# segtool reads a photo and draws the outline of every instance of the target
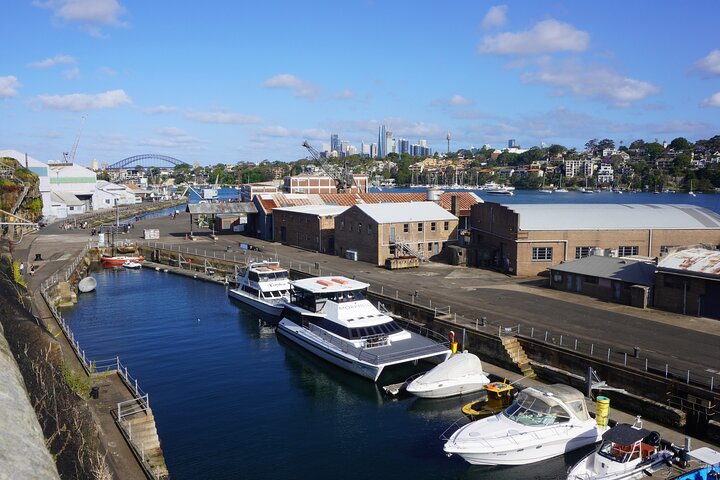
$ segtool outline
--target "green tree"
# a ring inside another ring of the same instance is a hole
[[[648,143],[644,145],[645,150],[648,157],[651,161],[653,161],[660,157],[663,154],[664,150],[663,146],[657,142],[651,142],[653,143]]]
[[[673,140],[672,141],[669,146],[677,152],[682,152],[687,151],[691,149],[691,145],[686,138],[682,137],[678,137]]]

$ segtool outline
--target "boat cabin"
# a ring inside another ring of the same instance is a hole
[[[625,463],[647,459],[656,453],[660,436],[641,427],[627,424],[618,424],[603,434],[602,443],[598,451],[598,456],[619,463]],[[658,436],[654,440],[652,436]]]
[[[290,284],[289,273],[287,269],[280,267],[278,262],[263,262],[261,263],[252,263],[238,276],[237,280],[240,289],[254,297],[266,299],[270,299],[286,297],[290,288]]]
[[[590,417],[582,393],[575,389],[566,385],[556,384],[547,386],[528,388],[521,391],[514,402],[503,413],[506,417],[524,426],[549,426],[564,423],[573,419],[586,422]]]

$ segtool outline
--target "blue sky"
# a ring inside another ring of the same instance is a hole
[[[399,1],[359,0],[298,2],[294,1],[72,0],[11,0],[4,5],[0,71],[0,148],[17,149],[43,161],[62,159],[62,152],[70,150],[85,118],[75,161],[88,166],[91,159],[112,163],[143,152],[169,155],[190,163],[211,164],[269,160],[294,161],[307,155],[301,145],[306,138],[319,150],[333,132],[354,145],[376,142],[379,124],[413,143],[425,138],[433,149],[445,151],[447,131],[452,135],[451,150],[486,144],[503,148],[511,137],[524,147],[556,143],[580,148],[591,138],[608,138],[627,144],[636,139],[667,141],[682,135],[692,141],[720,134],[720,37],[717,33],[720,3],[712,0],[683,3],[647,0],[588,2],[569,1]]]

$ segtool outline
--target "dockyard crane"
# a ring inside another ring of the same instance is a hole
[[[307,141],[304,141],[302,145],[309,151],[312,158],[322,169],[326,174],[335,180],[336,184],[337,193],[346,193],[350,192],[354,182],[353,176],[346,160],[342,168],[332,165],[327,159],[322,157]]]
[[[63,156],[66,163],[74,163],[74,161],[79,142],[82,132],[85,120],[88,115],[83,115],[81,121],[80,129],[75,139],[74,143],[70,152],[63,152]]]

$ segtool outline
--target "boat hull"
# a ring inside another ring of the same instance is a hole
[[[489,379],[486,377],[473,382],[458,382],[448,385],[437,384],[429,385],[423,388],[414,388],[412,383],[406,387],[407,391],[415,396],[422,398],[447,398],[462,395],[475,393],[484,390],[485,385],[489,384]]]
[[[319,357],[339,367],[366,378],[375,382],[382,372],[383,366],[369,364],[353,357],[343,352],[336,346],[324,341],[311,333],[306,329],[284,319],[279,322],[276,332],[296,344],[304,348]]]
[[[625,471],[605,472],[599,474],[593,471],[594,453],[582,460],[569,471],[567,479],[570,480],[628,480],[645,478],[648,474],[659,470],[665,466],[667,461],[673,456],[673,453],[668,451],[662,451],[649,463],[645,463],[641,466],[637,465],[633,468]]]
[[[282,314],[285,304],[285,300],[277,303],[271,303],[252,296],[238,289],[230,289],[228,292],[228,296],[240,302],[264,313],[278,317]]]
[[[144,260],[144,256],[118,256],[112,257],[106,256],[102,256],[100,259],[102,266],[121,266],[127,262],[140,262]]]

